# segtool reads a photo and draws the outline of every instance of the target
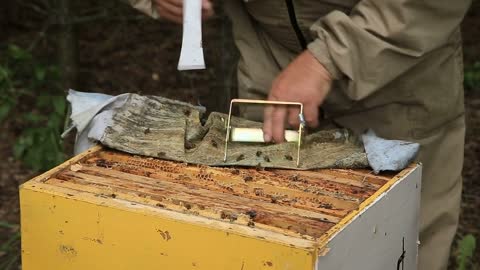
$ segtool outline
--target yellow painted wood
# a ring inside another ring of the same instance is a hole
[[[259,235],[255,237],[243,235],[233,228],[224,230],[216,229],[206,223],[202,226],[173,219],[163,214],[161,210],[114,200],[76,192],[71,192],[40,183],[30,182],[21,187],[22,251],[23,270],[50,269],[60,270],[109,269],[250,269],[313,269],[316,256],[314,248],[291,246],[280,242],[268,241]]]

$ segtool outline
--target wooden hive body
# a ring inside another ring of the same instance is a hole
[[[401,263],[415,270],[418,228],[417,223],[421,168],[413,165],[399,174],[374,175],[364,170],[322,170],[316,171],[264,170],[253,168],[217,168],[196,166],[136,156],[97,147],[24,184],[21,188],[21,202],[23,269],[274,269],[352,269],[349,265],[371,264],[372,256],[378,257],[383,251],[389,259],[379,259],[378,266],[358,269],[382,269],[397,262],[404,250],[409,251]]]

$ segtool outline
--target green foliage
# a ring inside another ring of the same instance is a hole
[[[472,65],[465,68],[464,83],[466,89],[480,89],[480,62],[476,62],[476,63]]]
[[[456,258],[457,262],[457,269],[460,270],[464,270],[473,269],[472,262],[476,247],[476,241],[475,237],[471,234],[465,236],[460,240],[458,249],[458,253]]]
[[[0,221],[0,229],[5,229],[9,231],[8,235],[5,241],[0,242],[0,270],[12,270],[17,268],[17,263],[20,257],[19,247],[20,243],[20,234],[18,230],[18,225],[14,225],[3,222]]]
[[[59,86],[60,76],[58,68],[54,66],[44,65],[38,62],[29,52],[14,45],[10,45],[0,53],[1,57],[0,62],[0,124],[11,116],[15,116],[11,120],[13,124],[23,128],[14,145],[14,154],[16,158],[21,160],[28,166],[37,171],[46,170],[64,161],[63,146],[60,138],[62,125],[65,115],[66,103],[64,94]]]

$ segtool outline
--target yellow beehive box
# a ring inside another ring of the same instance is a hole
[[[416,264],[421,167],[416,164],[397,174],[374,175],[365,170],[320,170],[316,171],[264,170],[257,168],[216,168],[190,165],[136,156],[97,147],[20,186],[23,270],[149,269],[209,269],[295,269],[394,269],[402,266],[406,269],[416,269]]]

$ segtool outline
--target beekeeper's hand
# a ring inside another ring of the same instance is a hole
[[[302,53],[287,66],[277,77],[273,82],[268,98],[270,100],[277,101],[301,102],[304,106],[304,117],[308,126],[315,127],[319,125],[319,109],[331,89],[332,79],[330,74],[316,58],[307,50]],[[264,135],[264,140],[268,142],[272,141],[279,143],[285,140],[284,135],[285,125],[287,122],[293,127],[298,127],[300,110],[299,106],[266,106],[264,114],[264,125],[263,129]]]
[[[177,23],[181,24],[183,20],[183,0],[153,0],[158,13],[159,13],[160,17]],[[212,16],[214,13],[212,2],[209,0],[202,0],[202,19],[206,19]]]

